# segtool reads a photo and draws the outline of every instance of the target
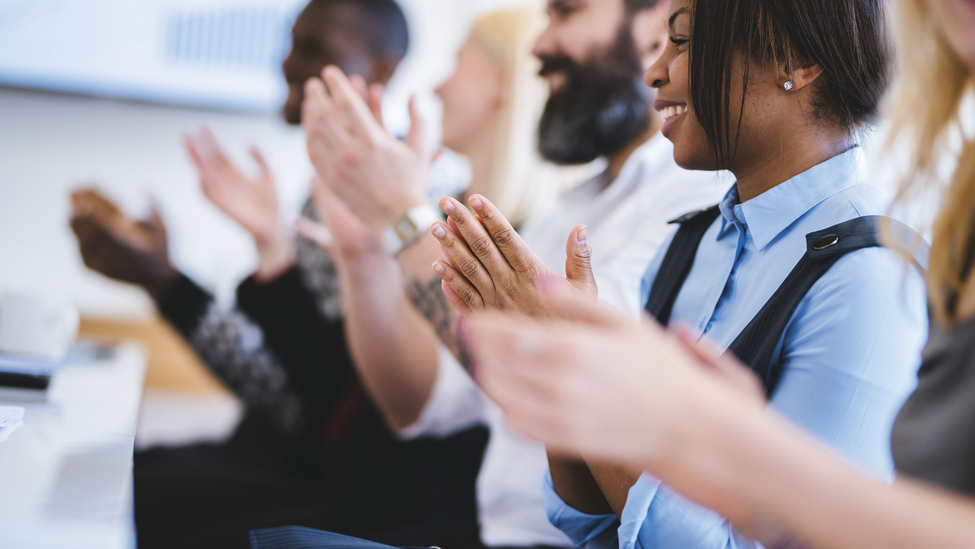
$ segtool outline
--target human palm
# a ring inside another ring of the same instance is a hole
[[[210,201],[252,235],[259,247],[273,240],[280,229],[278,217],[278,206],[275,182],[264,158],[255,147],[250,152],[258,167],[258,173],[253,177],[246,176],[230,161],[209,129],[203,128],[195,135],[187,136],[184,140],[187,150],[199,170],[202,190]]]
[[[400,141],[389,134],[381,124],[381,89],[375,87],[369,90],[349,79],[336,67],[325,67],[321,80],[312,79],[307,82],[302,119],[307,138],[309,156],[319,176],[351,212],[375,232],[382,233],[396,215],[413,207],[428,203],[427,180],[433,155],[424,145],[424,124],[414,102],[410,102],[411,128],[405,141]]]
[[[178,273],[169,261],[166,229],[158,212],[154,209],[148,219],[139,221],[128,217],[109,199],[93,188],[84,188],[72,192],[70,224],[78,239],[80,253],[85,264],[93,270],[113,279],[140,285],[157,298],[163,294],[170,283],[177,277]]]

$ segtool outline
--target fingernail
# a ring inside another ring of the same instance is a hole
[[[476,195],[470,198],[470,204],[474,210],[480,212],[483,208],[483,204],[479,197]]]
[[[443,265],[439,262],[434,262],[433,264],[433,268],[437,273],[441,275],[445,273],[445,269]]]
[[[432,229],[432,233],[435,238],[439,239],[443,239],[446,235],[446,231],[443,226],[444,225],[439,224],[435,224]]]
[[[585,244],[587,237],[587,227],[583,226],[577,233],[577,242],[580,244]]]
[[[446,200],[441,206],[442,211],[448,215],[452,214],[455,210],[455,207],[452,201]]]

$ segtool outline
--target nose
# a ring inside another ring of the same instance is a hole
[[[294,57],[294,53],[292,49],[282,63],[281,68],[286,80],[292,80],[291,76],[294,74],[294,63],[295,65]]]
[[[645,83],[650,87],[658,89],[669,82],[669,72],[667,62],[664,55],[659,57],[650,67],[645,74]]]
[[[558,44],[552,24],[550,23],[542,34],[537,38],[532,51],[533,55],[538,58],[553,57],[558,54]]]

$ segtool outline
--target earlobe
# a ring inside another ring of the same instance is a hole
[[[780,71],[779,79],[780,85],[786,92],[798,91],[811,84],[818,79],[824,70],[820,64],[813,64],[807,67],[801,67],[788,72],[784,67]]]

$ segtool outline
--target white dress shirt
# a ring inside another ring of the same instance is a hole
[[[711,172],[688,172],[674,163],[672,144],[659,133],[631,154],[616,180],[607,186],[605,177],[599,175],[564,193],[549,213],[526,224],[520,234],[535,253],[553,270],[564,276],[566,242],[572,229],[581,223],[588,226],[587,240],[593,247],[592,263],[601,301],[625,310],[636,318],[641,313],[631,304],[639,302],[641,278],[659,247],[676,228],[667,222],[685,213],[717,204],[729,186]],[[482,542],[489,547],[574,546],[568,537],[549,523],[541,498],[547,459],[543,445],[512,432],[499,408],[489,400],[450,353],[442,348],[436,383],[418,421],[398,434],[405,439],[421,436],[446,436],[478,424],[487,424],[491,432],[477,483],[477,493]]]

